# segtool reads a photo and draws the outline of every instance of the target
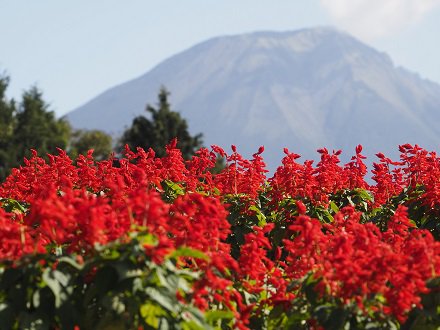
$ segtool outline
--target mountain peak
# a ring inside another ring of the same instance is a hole
[[[331,44],[335,46],[346,46],[369,47],[347,33],[330,26],[321,26],[323,27],[305,28],[300,30],[290,31],[259,31],[235,35],[231,35],[216,37],[203,42],[202,44],[209,44],[215,42],[241,42],[249,46],[251,45],[257,48],[271,48],[274,46],[282,46],[291,48],[296,51],[301,52],[311,51],[322,44]]]
[[[266,157],[272,169],[281,158],[283,146],[308,157],[315,156],[314,150],[321,147],[332,149],[354,150],[356,144],[364,144],[367,156],[379,151],[388,152],[397,151],[397,144],[418,143],[428,149],[437,147],[440,130],[434,123],[440,119],[440,86],[420,79],[415,75],[395,67],[388,55],[379,52],[346,33],[330,27],[319,27],[285,32],[263,31],[231,36],[217,37],[201,43],[169,58],[142,76],[105,92],[85,105],[68,114],[68,118],[75,128],[98,128],[117,135],[130,124],[134,116],[144,113],[145,103],[154,103],[160,86],[164,84],[171,92],[171,104],[187,118],[192,134],[203,132],[206,145],[215,144],[226,146],[233,144],[240,146],[245,155],[252,155],[261,144],[266,146]],[[108,118],[107,123],[101,118]]]

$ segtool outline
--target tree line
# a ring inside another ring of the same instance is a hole
[[[202,133],[193,136],[189,133],[187,122],[178,112],[172,111],[168,100],[169,92],[163,87],[159,90],[157,107],[146,105],[146,114],[134,118],[131,126],[127,128],[117,141],[113,141],[111,136],[100,130],[74,130],[65,118],[56,118],[55,114],[44,100],[42,92],[36,87],[32,87],[23,93],[20,102],[7,98],[6,93],[10,78],[2,73],[0,77],[0,181],[3,181],[13,168],[22,165],[23,159],[31,156],[31,149],[37,150],[40,156],[57,152],[57,148],[66,150],[74,160],[79,154],[86,154],[88,150],[93,149],[95,159],[105,159],[113,152],[117,154],[121,153],[126,143],[132,149],[139,147],[146,149],[152,148],[158,157],[165,156],[165,147],[173,138],[177,137],[179,146],[185,159],[189,159],[202,144]]]

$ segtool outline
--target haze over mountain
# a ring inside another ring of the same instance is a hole
[[[407,143],[418,144],[430,150],[438,149],[440,133],[440,86],[402,68],[395,67],[389,56],[366,45],[349,35],[331,28],[314,28],[290,32],[262,32],[233,36],[218,37],[199,44],[168,59],[138,78],[112,88],[66,115],[74,128],[101,129],[116,136],[129,126],[134,116],[144,113],[146,103],[155,104],[161,84],[171,91],[170,101],[173,109],[180,112],[187,119],[191,133],[203,132],[205,145],[217,144],[228,149],[234,143],[242,153],[248,156],[257,151],[260,144],[265,146],[264,158],[273,170],[280,163],[284,146],[306,158],[317,158],[316,148],[343,149],[346,160],[352,155],[357,144],[362,144],[366,155],[370,157],[380,151],[393,157],[397,155],[397,145]]]

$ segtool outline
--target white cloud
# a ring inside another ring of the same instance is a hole
[[[321,5],[326,9],[334,21],[335,25],[340,27],[357,36],[362,39],[371,40],[377,38],[394,34],[406,26],[413,24],[420,20],[423,16],[440,5],[440,0],[320,0]]]

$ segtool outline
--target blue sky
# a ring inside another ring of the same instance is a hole
[[[388,53],[396,64],[418,73],[424,78],[440,83],[440,0],[228,0],[163,0],[159,1],[139,0],[88,0],[65,1],[55,0],[0,0],[0,72],[4,71],[12,78],[7,96],[19,99],[22,92],[35,84],[43,90],[43,95],[57,114],[61,115],[81,105],[108,88],[143,74],[166,58],[209,38],[221,35],[243,33],[262,30],[284,31],[324,25],[335,26],[350,33],[379,50]]]

